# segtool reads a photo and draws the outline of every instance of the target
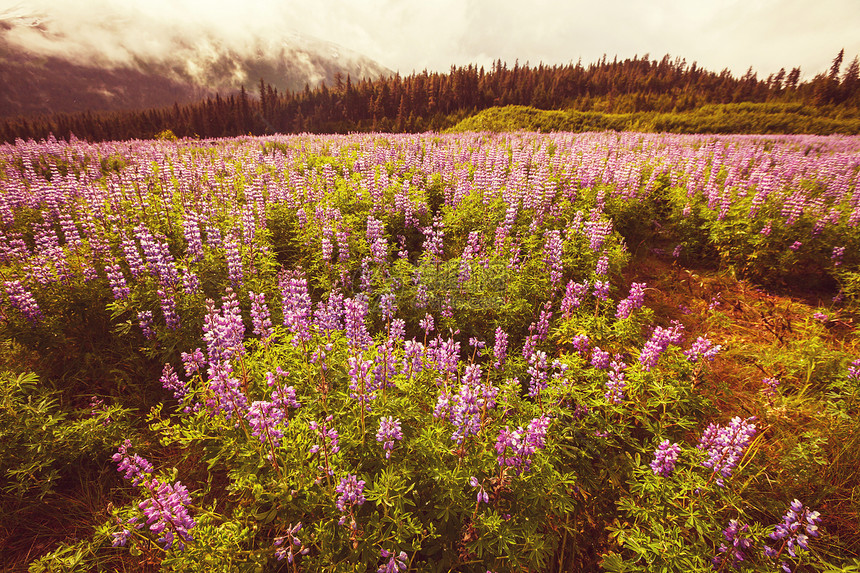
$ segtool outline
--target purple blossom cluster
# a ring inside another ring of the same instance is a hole
[[[481,383],[482,374],[480,365],[473,364],[466,367],[462,383],[459,390],[455,395],[443,390],[438,397],[434,412],[434,417],[448,419],[454,427],[451,439],[461,445],[469,436],[477,435],[481,428],[481,422],[482,416],[487,410],[495,407],[499,389],[489,382]]]
[[[169,363],[165,363],[160,380],[163,388],[172,391],[177,400],[181,401],[188,392],[188,387],[180,381],[177,374],[174,369]]]
[[[673,473],[680,451],[680,446],[676,443],[670,443],[669,439],[664,439],[658,446],[654,453],[654,460],[650,463],[650,467],[655,475],[663,477],[667,477]]]
[[[275,548],[274,554],[279,562],[286,558],[288,563],[293,564],[296,556],[301,555],[305,555],[310,552],[310,548],[305,547],[302,541],[298,538],[298,534],[302,527],[302,523],[300,521],[294,526],[290,524],[285,535],[276,537],[273,541]]]
[[[339,484],[334,490],[340,495],[336,501],[336,506],[339,511],[344,512],[351,511],[352,507],[363,505],[366,499],[363,493],[365,482],[364,480],[358,480],[356,475],[351,474],[347,474],[346,478],[342,478]]]
[[[669,328],[665,328],[658,326],[655,328],[650,339],[642,349],[639,360],[646,371],[649,371],[657,365],[660,355],[672,344],[678,344],[682,341],[684,328],[680,323],[674,322],[673,326]]]
[[[323,453],[323,461],[325,465],[319,467],[320,470],[324,471],[330,475],[333,475],[333,471],[330,467],[329,462],[329,456],[336,454],[340,451],[339,444],[339,435],[337,431],[329,425],[333,422],[333,416],[329,415],[321,424],[313,420],[309,422],[309,427],[316,435],[317,439],[317,443],[311,446],[309,450],[311,454]]]
[[[606,400],[610,403],[616,405],[621,404],[625,398],[625,391],[627,384],[625,371],[627,366],[617,355],[614,360],[609,364],[608,379],[606,383],[607,390],[604,395]]]
[[[294,336],[293,343],[297,345],[309,341],[311,337],[311,326],[312,304],[307,285],[307,280],[301,270],[282,273],[279,277],[279,283],[282,295],[283,313],[283,323]]]
[[[727,565],[736,569],[740,567],[740,563],[744,561],[746,557],[745,553],[749,548],[751,544],[751,540],[746,536],[749,532],[749,525],[741,523],[734,519],[729,522],[729,526],[723,531],[723,536],[725,541],[721,543],[718,549],[718,554],[713,558],[712,563],[715,569],[722,570]]]
[[[476,498],[478,504],[482,503],[489,503],[489,495],[476,477],[470,476],[469,482],[471,487],[478,489],[477,493]]]
[[[532,464],[531,456],[537,451],[543,449],[546,444],[546,435],[551,419],[545,415],[531,420],[526,429],[520,427],[512,431],[508,425],[500,431],[495,444],[498,464],[502,468],[512,467],[518,475],[529,471]]]
[[[264,293],[256,293],[249,291],[249,296],[251,303],[251,316],[254,334],[262,340],[266,340],[270,338],[273,333],[269,310],[266,304]]]
[[[119,264],[117,263],[105,265],[105,270],[115,300],[126,300],[130,294],[130,290],[128,286],[124,275]]]
[[[138,523],[136,517],[128,521],[139,529],[148,526],[151,532],[161,535],[157,540],[165,549],[169,549],[175,544],[180,551],[185,549],[185,544],[194,539],[190,532],[195,527],[195,521],[190,517],[187,507],[191,502],[187,489],[178,481],[172,484],[159,482],[156,478],[150,478],[153,467],[148,461],[137,454],[130,455],[128,451],[132,444],[126,439],[111,459],[118,464],[118,471],[123,472],[123,478],[131,480],[133,485],[141,486],[148,491],[149,497],[137,505],[145,518],[145,523]],[[126,528],[114,535],[113,546],[124,545],[132,532]]]
[[[848,379],[854,381],[860,381],[860,359],[855,359],[857,360],[852,361],[848,368],[847,375]]]
[[[691,363],[697,363],[701,359],[709,361],[713,361],[717,354],[718,354],[722,347],[721,345],[715,345],[705,337],[699,336],[696,341],[692,344],[691,348],[687,350],[683,353]]]
[[[234,290],[238,290],[242,286],[244,279],[244,274],[240,249],[240,241],[232,237],[226,241],[225,248],[225,253],[229,280],[231,285]]]
[[[407,570],[407,554],[403,551],[396,555],[392,552],[382,549],[381,552],[381,558],[389,560],[378,567],[377,573],[400,573]]]
[[[644,296],[646,287],[646,283],[639,283],[633,282],[630,286],[628,297],[619,302],[616,311],[616,319],[624,319],[629,317],[633,310],[641,308],[644,303]]]
[[[117,471],[122,472],[124,479],[131,480],[133,485],[140,485],[147,479],[153,468],[149,461],[136,454],[131,455],[127,452],[131,446],[130,440],[126,439],[118,449],[117,453],[113,454],[112,459],[118,466]]]
[[[383,444],[386,459],[390,459],[391,453],[394,447],[395,440],[401,440],[403,436],[399,418],[398,420],[388,415],[388,417],[382,417],[380,421],[380,425],[376,435],[376,440]]]
[[[751,442],[757,430],[753,417],[745,419],[734,417],[727,426],[721,426],[711,423],[701,437],[697,447],[705,453],[706,459],[702,462],[703,466],[712,470],[712,477],[716,477],[717,484],[721,487],[725,487],[724,479],[730,477],[741,460],[746,449]]]
[[[139,311],[137,314],[138,324],[145,339],[150,340],[155,337],[155,332],[153,328],[154,322],[153,312],[149,311]]]
[[[151,532],[162,535],[157,540],[166,549],[170,549],[175,542],[180,551],[184,550],[187,542],[194,540],[190,532],[196,525],[187,508],[191,501],[187,488],[178,481],[172,484],[159,482],[153,479],[145,484],[150,493],[150,497],[139,504],[139,508],[143,513]]]
[[[775,530],[768,536],[776,545],[764,545],[764,555],[777,561],[782,555],[786,550],[791,557],[798,557],[799,551],[805,551],[809,549],[808,543],[810,538],[818,537],[821,519],[819,511],[811,511],[795,498],[791,503],[788,510],[783,517],[783,521],[775,526]],[[791,573],[791,568],[787,562],[783,561],[778,564],[786,573]]]
[[[8,297],[10,305],[20,311],[23,316],[28,320],[32,322],[38,321],[42,316],[42,312],[32,295],[29,291],[25,289],[19,280],[12,280],[8,281],[4,281],[4,287]]]
[[[544,262],[549,272],[550,284],[554,292],[561,280],[564,272],[563,265],[563,242],[560,231],[556,230],[551,230],[546,232],[544,250]]]
[[[762,389],[762,394],[767,398],[770,403],[773,403],[773,401],[778,395],[780,382],[777,378],[767,377],[761,380],[764,386]]]
[[[493,368],[500,369],[504,366],[507,354],[508,340],[508,335],[501,327],[497,327],[495,331],[495,342],[493,350],[493,355],[495,359]]]
[[[246,412],[245,416],[250,426],[252,435],[258,438],[264,443],[269,443],[272,448],[279,448],[283,434],[282,426],[286,418],[284,410],[275,401],[253,401]]]

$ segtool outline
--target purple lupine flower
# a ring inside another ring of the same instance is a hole
[[[646,371],[650,371],[657,363],[661,354],[667,349],[670,344],[679,344],[683,337],[683,325],[675,321],[672,327],[668,328],[657,326],[654,330],[651,338],[642,349],[639,360]]]
[[[129,526],[137,527],[137,517],[132,517],[124,524],[118,517],[117,520],[122,528],[121,531],[112,533],[112,547],[125,546],[128,540],[132,537],[133,533]]]
[[[423,344],[412,339],[405,341],[404,348],[404,358],[402,368],[403,370],[407,371],[410,376],[415,373],[420,372],[423,368],[423,360],[425,348]]]
[[[243,344],[245,328],[237,298],[231,287],[227,287],[225,295],[222,299],[222,308],[219,313],[211,299],[206,299],[206,313],[203,326],[203,337],[207,344],[207,353],[210,364],[244,355],[245,349]]]
[[[346,335],[352,348],[364,349],[368,348],[372,340],[368,332],[365,320],[368,310],[368,306],[366,301],[359,297],[349,298],[344,300],[344,314]]]
[[[826,322],[829,320],[829,316],[827,314],[820,312],[816,311],[818,312],[813,313],[813,318],[821,322]]]
[[[508,335],[501,327],[497,327],[495,331],[495,342],[493,351],[495,360],[494,365],[496,369],[501,369],[505,362],[507,352],[508,340]]]
[[[548,372],[547,355],[544,351],[535,350],[528,356],[529,366],[527,372],[529,375],[529,397],[539,397],[540,393],[547,387]]]
[[[208,385],[211,392],[211,397],[207,399],[207,407],[212,411],[222,412],[229,421],[235,413],[242,416],[247,406],[247,398],[243,392],[240,382],[233,375],[233,367],[227,359],[219,361],[211,362],[208,371]]]
[[[546,434],[550,421],[549,417],[543,416],[533,419],[525,430],[521,427],[513,431],[507,426],[501,430],[496,441],[497,461],[501,467],[513,467],[519,475],[530,469],[532,463],[530,458],[536,451],[545,447]]]
[[[360,407],[369,411],[370,407],[369,403],[375,399],[375,389],[370,374],[371,369],[374,361],[365,359],[360,356],[349,356],[348,359],[350,382],[350,397],[359,402]]]
[[[399,419],[394,419],[390,416],[381,418],[379,428],[376,437],[376,441],[383,443],[383,447],[386,459],[390,459],[391,453],[394,447],[394,440],[402,440],[402,432]]]
[[[380,309],[383,321],[388,322],[393,318],[397,308],[396,303],[396,298],[394,294],[389,292],[381,295],[380,300]]]
[[[783,517],[782,523],[777,524],[774,531],[768,537],[779,544],[779,549],[765,544],[764,551],[765,556],[772,558],[778,558],[786,549],[791,557],[798,557],[798,550],[808,550],[809,537],[819,537],[820,513],[817,511],[811,511],[795,498],[791,503],[789,509]],[[780,562],[780,566],[786,573],[791,573],[791,569],[787,562]]]
[[[186,241],[186,248],[189,259],[193,262],[201,260],[203,256],[203,247],[198,218],[193,212],[187,212],[183,220],[183,234]]]
[[[625,398],[625,390],[626,386],[625,373],[626,365],[618,357],[609,364],[610,369],[608,373],[608,379],[606,385],[607,390],[604,397],[611,403],[616,405],[622,403]]]
[[[550,284],[554,292],[562,278],[563,274],[563,243],[560,231],[556,230],[547,231],[545,235],[546,239],[544,247],[544,263],[549,270]]]
[[[707,457],[701,464],[705,467],[711,469],[718,485],[725,488],[724,478],[730,477],[734,469],[740,461],[757,430],[753,421],[755,417],[744,419],[735,416],[727,426],[721,426],[711,423],[703,434],[697,447],[705,452]]]
[[[181,270],[181,279],[183,291],[190,296],[200,292],[201,288],[199,278],[191,269],[183,268]]]
[[[177,400],[181,401],[188,392],[188,389],[186,385],[180,381],[174,369],[169,363],[165,363],[160,380],[164,389],[171,390]]]
[[[437,260],[442,258],[443,254],[444,225],[442,219],[442,215],[440,214],[434,217],[432,225],[421,230],[425,237],[422,246],[423,251],[430,254],[432,258]]]
[[[312,316],[312,304],[307,285],[307,281],[300,269],[289,272],[284,272],[279,275],[279,283],[282,293],[283,315],[283,323],[294,335],[293,343],[297,345],[302,342],[307,342],[311,339],[310,323]]]
[[[139,327],[140,327],[145,339],[150,340],[155,337],[155,333],[153,329],[154,320],[152,311],[139,311],[137,315]]]
[[[190,377],[195,373],[201,372],[201,368],[205,367],[206,363],[206,360],[200,348],[197,348],[190,353],[182,352],[181,357],[185,371],[186,376]]]
[[[594,208],[590,213],[590,220],[585,223],[585,230],[589,240],[589,245],[592,250],[596,252],[600,251],[606,239],[612,233],[612,221],[600,221],[600,211]]]
[[[609,261],[608,256],[602,255],[598,261],[596,265],[595,271],[595,275],[600,276],[604,276],[608,273],[609,267]]]
[[[581,283],[575,283],[572,279],[566,284],[565,294],[561,304],[561,310],[564,316],[568,319],[573,309],[579,307],[583,299],[588,292],[589,287],[589,283],[585,281]]]
[[[802,246],[804,244],[800,241],[796,241],[788,247],[792,250],[794,251],[798,251]]]
[[[240,248],[241,242],[232,237],[226,241],[225,248],[225,253],[229,278],[231,285],[234,290],[238,290],[243,283],[244,277]]]
[[[860,359],[856,359],[848,366],[847,376],[849,380],[856,381],[860,380]]]
[[[154,479],[145,484],[150,492],[150,497],[139,504],[139,508],[147,519],[146,523],[152,532],[162,534],[158,541],[163,544],[165,549],[170,549],[176,541],[179,550],[184,550],[186,542],[194,540],[189,530],[194,529],[195,521],[190,516],[186,506],[191,503],[190,495],[185,487],[178,481],[173,484],[161,483]]]
[[[249,297],[251,301],[251,316],[254,334],[258,336],[261,340],[266,340],[271,337],[273,333],[269,310],[266,304],[264,293],[255,293],[249,290]]]
[[[677,459],[680,453],[680,447],[678,443],[670,444],[669,439],[664,439],[659,445],[655,451],[654,456],[654,460],[651,462],[650,466],[654,474],[663,477],[668,477],[674,470]]]
[[[165,321],[166,326],[171,330],[175,330],[179,328],[180,324],[180,318],[176,311],[176,304],[172,292],[168,292],[161,288],[157,288],[157,293],[159,302]]]
[[[354,506],[361,506],[367,500],[363,494],[365,480],[358,480],[356,476],[352,474],[347,474],[346,478],[342,478],[339,484],[335,489],[337,493],[341,494],[336,501],[336,506],[339,511],[344,512],[348,511]]]
[[[298,533],[302,527],[302,523],[298,522],[294,527],[291,523],[287,529],[286,535],[277,537],[272,541],[276,548],[274,554],[276,558],[280,561],[286,558],[289,564],[293,564],[296,555],[305,555],[310,552],[310,548],[305,548],[302,541],[298,537]]]
[[[592,355],[590,363],[594,367],[600,370],[608,368],[610,364],[611,358],[611,354],[608,352],[602,351],[599,347],[595,346],[592,350]]]
[[[777,378],[767,377],[762,380],[764,387],[762,390],[762,392],[768,400],[771,404],[778,394],[778,389],[780,385],[780,381]]]
[[[120,244],[131,274],[135,278],[140,278],[146,271],[146,267],[137,245],[133,239],[129,239],[124,233],[121,236],[121,240]]]
[[[251,428],[253,435],[257,437],[264,443],[268,441],[273,448],[279,448],[283,436],[283,432],[280,427],[286,417],[283,411],[275,401],[270,402],[266,401],[254,401],[250,406],[245,414]]]
[[[432,315],[428,313],[424,315],[426,316],[418,322],[421,329],[425,331],[425,337],[430,335],[428,334],[434,330],[434,319]]]
[[[644,302],[644,297],[646,285],[645,283],[637,283],[633,282],[630,286],[629,294],[627,298],[619,302],[616,312],[616,319],[623,319],[628,318],[633,310],[641,308]]]
[[[608,281],[595,281],[593,290],[593,294],[598,300],[602,300],[604,301],[608,299],[608,293],[610,285]]]
[[[327,336],[334,331],[343,329],[344,299],[342,293],[338,290],[334,290],[329,293],[328,298],[324,301],[320,301],[316,306],[314,313],[314,324],[317,330],[322,334]]]
[[[395,341],[403,341],[405,337],[406,324],[404,319],[393,319],[390,324],[389,331],[389,338]]]
[[[832,249],[831,259],[833,262],[834,266],[839,266],[842,264],[842,260],[845,250],[845,246],[835,247]]]
[[[710,361],[713,361],[715,357],[722,347],[721,345],[714,345],[711,341],[704,337],[699,336],[696,341],[692,344],[691,348],[683,353],[691,363],[697,363],[700,358]]]
[[[480,483],[476,477],[470,476],[469,484],[473,488],[477,488],[478,490],[476,498],[479,505],[481,502],[485,503],[489,503],[489,496],[485,489]]]
[[[580,335],[576,335],[571,339],[571,343],[574,348],[579,354],[584,355],[588,350],[590,345],[590,341],[587,335],[582,334]]]
[[[495,407],[498,389],[490,383],[481,384],[481,365],[473,364],[467,367],[458,393],[452,395],[445,392],[439,394],[433,416],[439,418],[447,417],[454,427],[451,439],[461,445],[469,436],[477,435],[481,427],[481,416],[484,411]]]
[[[718,555],[713,558],[712,562],[715,569],[720,569],[724,568],[724,563],[727,563],[737,570],[746,557],[745,552],[750,548],[751,540],[743,536],[749,532],[749,526],[746,524],[742,524],[737,520],[733,519],[722,533],[726,541],[721,543],[718,549]]]
[[[23,286],[19,280],[11,280],[9,281],[4,281],[4,286],[10,302],[11,306],[19,310],[24,317],[31,322],[35,322],[42,317],[42,313],[32,294],[26,289]]]
[[[128,298],[130,293],[130,289],[127,285],[125,277],[121,269],[120,264],[113,264],[105,265],[105,269],[113,295],[114,300],[124,300]]]
[[[129,455],[128,450],[131,446],[130,440],[126,439],[118,449],[117,453],[113,454],[112,459],[118,466],[117,471],[123,472],[123,478],[129,480],[135,485],[140,485],[147,479],[153,468],[151,463],[137,454]]]
[[[382,548],[381,552],[381,556],[383,559],[388,558],[389,561],[379,566],[377,573],[400,573],[407,570],[407,562],[408,556],[403,550],[397,555]]]

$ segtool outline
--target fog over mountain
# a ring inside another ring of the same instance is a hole
[[[135,12],[132,7],[123,15],[114,10],[107,12],[112,17],[80,22],[72,6],[66,6],[67,13],[46,15],[18,4],[0,12],[0,84],[7,87],[0,92],[0,115],[11,115],[167,106],[176,102],[183,103],[218,93],[224,96],[237,93],[243,85],[249,93],[255,94],[261,78],[279,90],[301,90],[307,84],[312,88],[324,81],[330,86],[340,79],[378,78],[392,72],[369,58],[340,46],[287,29],[277,30],[267,26],[264,20],[256,26],[242,25],[240,18],[227,28],[207,20],[192,21],[147,18],[146,11]]]

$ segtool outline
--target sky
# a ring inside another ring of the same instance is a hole
[[[390,69],[404,74],[424,70],[446,72],[453,65],[477,64],[489,68],[494,60],[535,64],[594,63],[603,57],[624,59],[647,54],[654,60],[668,54],[717,72],[727,68],[735,75],[743,75],[750,66],[762,79],[782,68],[801,67],[803,79],[828,70],[839,49],[845,49],[845,65],[860,52],[860,0],[475,0],[230,0],[0,0],[0,20],[38,21],[47,33],[17,32],[11,39],[45,53],[119,64],[138,58],[167,58],[178,41],[206,48],[215,40],[239,50],[250,49],[256,40],[278,42],[285,38],[310,37],[337,44],[371,58]]]

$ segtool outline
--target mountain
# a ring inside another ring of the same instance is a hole
[[[365,78],[375,79],[391,75],[391,71],[366,57],[331,43],[288,32],[280,39],[251,38],[239,48],[210,34],[190,39],[172,38],[170,48],[157,56],[135,55],[121,60],[87,55],[71,50],[64,53],[59,39],[53,37],[38,18],[5,18],[0,15],[0,86],[0,117],[58,113],[155,108],[187,103],[218,94],[225,96],[239,93],[243,85],[250,94],[256,94],[261,79],[281,92],[302,90],[307,83],[312,89],[324,82],[330,86],[349,76],[354,80]],[[38,49],[28,48],[19,40],[23,35],[39,39]]]

